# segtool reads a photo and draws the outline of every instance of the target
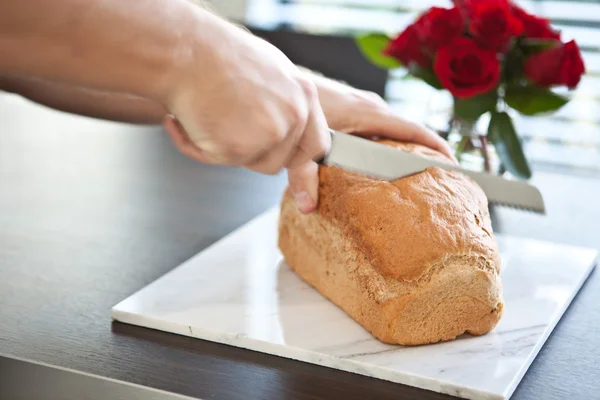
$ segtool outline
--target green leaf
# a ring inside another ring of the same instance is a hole
[[[410,67],[410,74],[417,78],[419,78],[432,87],[436,89],[444,89],[441,83],[433,70],[429,68],[424,68],[416,66]]]
[[[561,44],[559,41],[552,39],[538,39],[526,38],[528,39],[523,39],[519,42],[519,46],[522,50],[525,56],[529,56],[536,53],[553,48]]]
[[[559,109],[567,103],[570,99],[564,96],[554,93],[550,89],[531,84],[526,85],[510,85],[506,87],[505,100],[509,106],[523,114],[528,116],[555,111]]]
[[[496,88],[487,93],[468,98],[454,98],[454,115],[462,119],[469,121],[476,121],[479,117],[487,112],[495,111],[498,98],[498,94]]]
[[[513,45],[508,52],[505,57],[503,63],[501,63],[502,67],[502,81],[507,82],[511,82],[520,80],[523,76],[523,66],[525,62],[526,58],[522,48],[518,47],[520,46]]]
[[[490,121],[488,129],[487,138],[495,145],[496,151],[500,159],[507,171],[520,178],[529,179],[532,174],[527,160],[522,147],[522,144],[516,132],[510,116],[505,112],[493,112]]]
[[[365,58],[378,67],[385,69],[391,69],[401,67],[402,65],[397,59],[384,55],[383,52],[390,41],[389,37],[383,34],[370,34],[357,37],[356,41],[358,49],[359,49]]]
[[[502,81],[510,83],[517,82],[525,78],[523,68],[527,58],[534,54],[554,47],[561,43],[552,39],[540,39],[522,38],[512,44],[502,63]]]

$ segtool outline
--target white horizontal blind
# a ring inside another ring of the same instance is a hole
[[[525,117],[517,116],[515,124],[526,143],[526,151],[533,162],[539,166],[562,167],[600,174],[600,0],[534,1],[515,1],[527,10],[552,20],[554,26],[562,31],[564,40],[575,39],[582,48],[587,71],[571,102],[558,112],[549,116]],[[401,30],[414,19],[417,14],[433,5],[449,6],[452,2],[439,0],[248,0],[251,19],[266,25],[277,25],[284,24],[298,30],[313,33],[354,35],[361,32],[382,32],[393,34]],[[392,73],[386,91],[386,98],[397,111],[419,119],[428,119],[427,105],[434,91],[419,81],[401,80],[401,73]]]

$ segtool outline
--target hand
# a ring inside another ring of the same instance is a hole
[[[107,99],[114,93],[133,95],[124,102],[136,106],[140,113],[165,112],[174,116],[163,121],[181,151],[202,162],[243,167],[269,174],[288,167],[290,185],[299,200],[299,208],[304,212],[315,208],[318,183],[317,166],[312,160],[323,155],[329,147],[330,137],[314,83],[274,46],[191,2],[184,0],[163,1],[159,0],[130,1],[108,0],[62,0],[58,2],[7,0],[0,2],[0,75],[32,77],[65,85],[63,95],[77,91],[79,99]],[[69,100],[61,108],[115,117],[114,110],[95,110],[92,104],[78,105]],[[55,105],[57,96],[36,93],[35,96]],[[94,95],[73,88],[93,89]],[[122,43],[137,43],[125,48]]]
[[[287,167],[290,187],[296,198],[300,211],[307,213],[315,209],[318,199],[318,166],[313,160],[325,153],[330,145],[327,123],[319,103],[317,89],[312,80],[301,71],[279,50],[265,41],[215,17],[210,24],[204,23],[192,48],[193,54],[176,75],[166,105],[171,115],[165,119],[164,126],[181,152],[192,158],[205,163],[242,167],[265,174],[274,174]]]
[[[311,76],[317,87],[321,106],[324,112],[328,124],[331,129],[361,136],[378,136],[401,141],[415,142],[439,151],[455,162],[457,162],[448,143],[437,134],[423,126],[396,115],[382,98],[375,93],[357,89],[336,81],[322,77],[303,69],[304,73]]]

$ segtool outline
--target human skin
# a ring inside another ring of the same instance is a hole
[[[63,0],[51,2],[40,0],[3,0],[0,7],[0,87],[54,108],[83,115],[134,123],[162,123],[180,151],[201,162],[242,167],[269,175],[287,168],[290,185],[302,212],[312,212],[318,203],[318,166],[313,160],[327,151],[329,144],[328,128],[359,134],[385,136],[422,143],[450,154],[449,146],[434,133],[394,115],[379,97],[320,76],[295,65],[278,49],[241,28],[186,0]]]

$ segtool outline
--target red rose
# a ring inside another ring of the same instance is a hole
[[[493,50],[503,51],[511,38],[511,37],[520,35],[523,30],[523,26],[520,20],[515,17],[510,11],[507,0],[486,0],[484,1],[470,1],[467,5],[468,9],[468,13],[471,17],[470,31],[480,44]]]
[[[456,37],[462,35],[464,28],[464,20],[460,9],[456,7],[449,9],[438,7],[432,7],[416,22],[415,27],[421,40],[426,46],[434,50],[440,47],[448,44]]]
[[[457,1],[453,1],[453,3],[463,8],[467,13],[470,19],[471,15],[471,11],[479,4],[486,1],[487,0],[459,0]]]
[[[406,66],[415,63],[420,66],[426,65],[429,61],[424,52],[424,47],[421,42],[416,28],[416,24],[411,24],[403,32],[390,42],[384,50],[384,54],[395,58],[399,60]]]
[[[535,54],[528,58],[524,67],[525,74],[535,83],[541,86],[565,85],[570,89],[576,88],[582,76],[585,72],[585,68],[579,48],[573,40],[559,47],[546,50]]]
[[[560,40],[561,33],[553,29],[550,24],[549,20],[530,14],[521,8],[511,3],[511,11],[514,16],[519,19],[523,26],[523,36],[528,38],[543,39],[553,39]]]
[[[497,85],[500,77],[500,65],[495,52],[481,47],[472,39],[465,37],[456,37],[451,44],[439,49],[434,65],[434,70],[442,85],[458,98],[465,98],[488,92]]]

